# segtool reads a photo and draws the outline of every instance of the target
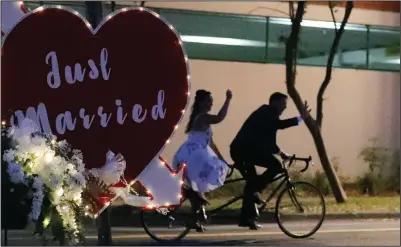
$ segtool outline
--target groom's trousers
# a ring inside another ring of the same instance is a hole
[[[230,154],[237,167],[245,178],[246,182],[244,189],[240,220],[256,220],[259,216],[258,210],[255,204],[255,192],[261,193],[272,180],[278,174],[282,171],[282,166],[280,161],[272,154],[263,150],[252,149],[248,148],[243,149],[232,147],[230,149]],[[255,165],[267,168],[267,170],[260,175],[257,175]]]

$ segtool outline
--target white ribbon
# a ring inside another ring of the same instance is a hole
[[[104,182],[108,186],[116,184],[120,181],[124,174],[126,167],[126,162],[124,158],[120,153],[116,155],[113,152],[109,151],[106,155],[106,160],[105,164],[99,171],[99,179]]]
[[[123,178],[126,167],[126,162],[124,158],[120,153],[116,155],[113,152],[109,151],[106,156],[106,162],[104,166],[98,170],[99,178],[100,181],[109,186],[119,183],[121,181],[125,181]],[[116,194],[116,198],[120,197],[125,203],[125,204],[137,207],[144,207],[150,203],[150,197],[144,197],[130,194],[130,185],[126,184],[127,188],[115,187],[109,187],[110,191]]]

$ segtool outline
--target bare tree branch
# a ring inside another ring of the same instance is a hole
[[[295,17],[294,4],[294,3],[295,2],[291,1],[289,3],[289,12],[290,18],[292,21]]]
[[[271,11],[280,13],[286,15],[284,16],[289,16],[289,13],[288,13],[284,11],[282,11],[276,8],[272,8],[259,6],[257,7],[252,9],[248,12],[246,13],[249,15],[253,13],[258,10],[263,9],[271,10]]]
[[[335,31],[335,37],[332,44],[329,54],[326,67],[326,75],[324,79],[318,92],[317,98],[316,121],[317,124],[320,129],[322,128],[323,114],[323,96],[330,82],[332,73],[333,62],[338,49],[339,44],[341,37],[344,32],[345,26],[347,23],[351,13],[354,5],[352,1],[346,1],[345,13],[339,29]]]
[[[334,5],[332,1],[329,1],[329,7],[332,18],[334,25],[336,33],[337,31],[337,26],[336,19],[334,13]]]

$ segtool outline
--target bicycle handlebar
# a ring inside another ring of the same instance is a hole
[[[288,166],[290,167],[294,161],[301,161],[305,162],[305,167],[299,171],[302,173],[305,172],[309,167],[310,162],[312,161],[312,157],[310,155],[308,158],[304,158],[296,157],[296,155],[292,155],[288,160],[289,160],[289,162]]]

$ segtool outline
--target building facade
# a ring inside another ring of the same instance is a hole
[[[288,18],[288,3],[282,2],[150,2],[145,5],[155,10],[175,27],[180,33],[190,59],[191,89],[192,93],[201,88],[209,90],[214,94],[214,112],[218,111],[225,98],[225,89],[231,89],[234,95],[229,113],[225,121],[213,127],[215,142],[229,163],[229,144],[246,118],[254,109],[267,102],[270,94],[277,91],[286,92],[284,58],[285,46],[284,42],[290,31],[290,22]],[[377,138],[381,146],[399,150],[400,141],[400,11],[382,11],[363,8],[354,8],[339,47],[339,51],[335,58],[332,80],[325,95],[324,108],[324,117],[322,130],[329,157],[337,158],[341,172],[355,178],[368,168],[358,157],[359,152],[369,143],[370,138]],[[325,74],[325,64],[334,34],[334,24],[327,4],[309,5],[302,26],[296,85],[303,99],[308,101],[312,109],[316,109],[316,95]],[[316,169],[320,167],[315,147],[305,125],[279,132],[278,139],[279,145],[288,152],[303,156],[311,155],[315,158]],[[175,151],[185,139],[184,126],[188,120],[189,108],[179,129],[163,153],[164,159],[171,161]],[[63,4],[73,8],[85,16],[86,11],[84,2],[64,2]],[[295,106],[291,102],[284,117],[291,117],[297,114]],[[138,2],[117,2],[116,9],[131,6],[138,5]],[[339,7],[335,14],[336,19],[339,23],[344,13],[344,7]],[[109,2],[104,2],[104,17],[112,11]],[[25,2],[29,8],[37,8],[40,2]]]

